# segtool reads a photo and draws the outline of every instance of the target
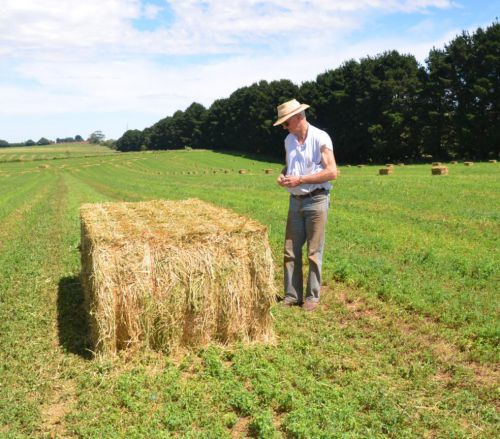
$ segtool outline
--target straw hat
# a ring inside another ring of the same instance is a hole
[[[305,104],[301,104],[295,99],[286,102],[278,106],[277,105],[278,116],[278,120],[272,126],[276,126],[281,124],[291,117],[300,112],[310,107],[309,105]]]

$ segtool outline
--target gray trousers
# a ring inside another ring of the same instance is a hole
[[[286,230],[284,252],[284,287],[287,300],[299,303],[304,302],[303,287],[302,254],[303,245],[307,242],[307,252],[309,267],[305,300],[319,301],[320,297],[321,275],[322,262],[329,203],[329,194],[321,194],[310,197],[298,197],[290,196],[290,200]]]

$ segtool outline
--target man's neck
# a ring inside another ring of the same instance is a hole
[[[298,125],[296,133],[294,133],[299,143],[302,144],[305,142],[307,136],[309,125],[309,123],[305,120],[307,119],[303,119],[299,126]]]

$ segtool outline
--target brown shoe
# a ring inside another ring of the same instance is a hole
[[[320,302],[310,300],[306,300],[302,307],[302,309],[305,311],[310,312],[308,311],[313,311],[318,307],[319,303]]]
[[[289,297],[285,297],[280,303],[282,307],[292,307],[298,305],[297,301]]]

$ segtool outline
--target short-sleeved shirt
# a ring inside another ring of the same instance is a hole
[[[299,144],[297,137],[290,132],[285,139],[285,146],[287,161],[287,175],[305,176],[318,173],[324,169],[321,160],[321,147],[324,146],[333,151],[333,146],[332,141],[328,133],[309,124],[308,129],[307,136],[303,144]],[[330,190],[332,186],[329,181],[317,184],[304,184],[291,188],[287,188],[290,193],[296,195],[301,195],[306,194],[318,188],[322,188]]]

